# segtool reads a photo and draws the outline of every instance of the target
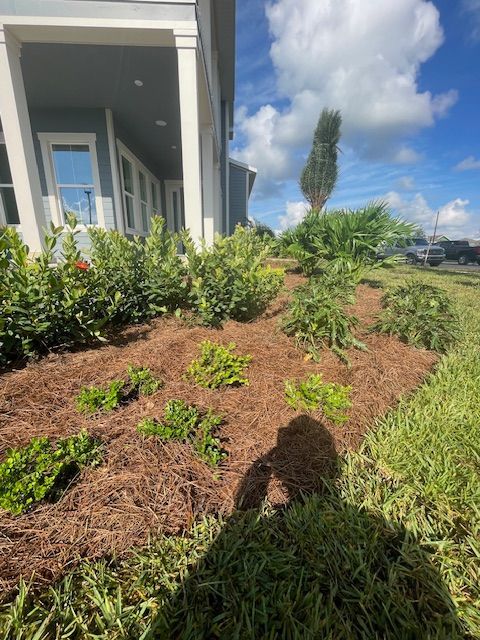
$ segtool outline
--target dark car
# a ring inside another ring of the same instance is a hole
[[[461,265],[465,265],[471,262],[475,262],[480,265],[480,246],[470,246],[469,241],[457,240],[452,241],[440,241],[438,244],[444,248],[447,260],[456,260]]]

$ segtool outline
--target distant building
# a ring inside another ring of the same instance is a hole
[[[436,237],[430,236],[427,237],[428,241],[431,242],[434,240],[436,242],[450,241],[451,239],[448,237],[444,235],[439,235],[441,236],[434,236]]]

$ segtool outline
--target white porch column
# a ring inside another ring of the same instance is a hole
[[[39,175],[35,155],[29,115],[20,62],[20,45],[12,35],[0,26],[0,113],[14,189],[23,239],[33,253],[39,253],[42,248],[43,229],[46,224]]]
[[[202,130],[201,136],[202,142],[202,170],[203,192],[204,228],[204,237],[208,244],[212,244],[214,240],[214,234],[219,229],[215,225],[215,205],[214,182],[214,144],[213,131],[211,127],[207,127]]]
[[[199,124],[199,104],[197,66],[197,32],[175,30],[175,37],[178,56],[178,67],[180,110],[182,150],[183,178],[185,217],[185,223],[196,243],[203,237],[203,217],[201,171],[200,137]]]

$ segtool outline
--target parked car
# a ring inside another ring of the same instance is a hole
[[[377,256],[380,260],[393,255],[405,256],[406,262],[410,264],[424,263],[426,256],[429,266],[437,266],[443,262],[446,258],[445,250],[437,244],[432,244],[429,248],[429,242],[424,238],[405,238],[399,240],[393,245],[383,244],[379,249]]]
[[[457,240],[452,241],[440,241],[438,244],[444,248],[446,255],[446,259],[451,260],[456,260],[461,265],[465,265],[471,262],[475,262],[480,265],[480,246],[470,246],[469,241]]]

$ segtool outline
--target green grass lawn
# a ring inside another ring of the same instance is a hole
[[[461,340],[442,358],[435,371],[412,397],[403,399],[397,408],[373,425],[361,450],[342,459],[336,477],[326,480],[324,494],[293,504],[284,513],[266,509],[221,520],[213,519],[197,524],[187,536],[160,538],[122,562],[85,563],[45,593],[34,596],[24,584],[16,597],[0,608],[0,638],[16,640],[39,640],[72,638],[114,640],[118,638],[259,639],[433,639],[480,638],[480,276],[417,270],[420,278],[444,288],[457,302],[463,325]],[[382,287],[402,281],[413,269],[401,267],[379,271],[372,276]]]

